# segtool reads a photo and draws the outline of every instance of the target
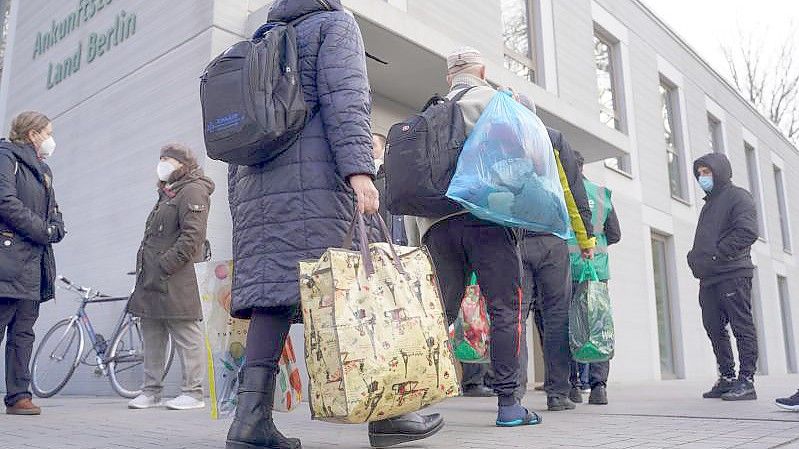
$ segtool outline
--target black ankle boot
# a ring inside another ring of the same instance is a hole
[[[301,444],[299,440],[286,438],[277,430],[272,419],[272,411],[274,396],[276,371],[263,367],[245,367],[240,374],[240,381],[237,398],[238,402],[235,417],[227,435],[226,449],[301,449]]]

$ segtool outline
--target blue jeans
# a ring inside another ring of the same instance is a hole
[[[570,379],[572,386],[586,388],[590,386],[589,381],[589,376],[590,364],[586,363],[580,363],[573,360],[570,367]]]

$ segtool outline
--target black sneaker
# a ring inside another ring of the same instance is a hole
[[[745,378],[742,378],[737,381],[732,389],[726,393],[722,394],[721,399],[727,401],[757,400],[756,392],[754,386],[753,380]]]
[[[776,399],[776,405],[781,408],[786,410],[793,411],[799,411],[799,390],[795,394],[790,397]]]
[[[608,403],[606,387],[600,384],[592,388],[589,398],[589,404],[596,405],[607,405]]]
[[[727,377],[721,376],[710,391],[704,393],[702,398],[721,398],[723,394],[728,392],[734,387],[735,383],[735,378]]]
[[[491,397],[496,396],[494,390],[487,387],[483,385],[473,385],[463,389],[463,397]]]
[[[584,402],[583,401],[582,392],[580,387],[574,386],[570,389],[569,398],[575,404]]]
[[[548,410],[551,411],[559,411],[572,410],[576,408],[576,404],[568,398],[564,396],[548,396],[547,400]]]

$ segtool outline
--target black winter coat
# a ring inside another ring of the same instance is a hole
[[[51,244],[61,241],[65,234],[63,221],[56,202],[52,184],[52,174],[49,166],[37,158],[35,149],[30,145],[19,145],[2,139],[0,143],[0,298],[22,299],[46,302],[55,296],[54,284],[56,275],[55,260]]]
[[[233,242],[234,272],[231,314],[237,317],[250,317],[252,309],[299,304],[298,264],[300,260],[318,258],[327,248],[341,246],[354,212],[354,198],[346,180],[356,174],[375,175],[370,124],[370,98],[364,47],[360,31],[354,17],[342,8],[340,0],[277,0],[270,9],[268,20],[288,21],[307,13],[328,10],[309,17],[296,26],[299,54],[299,67],[305,102],[312,113],[298,141],[274,160],[255,166],[230,166],[228,180],[229,200],[233,222]]]
[[[706,202],[701,212],[697,226],[693,248],[688,254],[687,259],[694,276],[706,284],[710,285],[738,277],[753,277],[754,266],[751,259],[751,247],[758,238],[758,231],[756,205],[749,192],[732,184],[732,169],[729,161],[724,155],[715,153],[703,156],[694,162],[694,174],[698,177],[697,168],[704,165],[713,171],[714,187],[705,198]]]

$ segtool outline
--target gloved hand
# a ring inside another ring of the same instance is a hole
[[[47,231],[49,238],[49,243],[58,243],[63,240],[66,234],[66,230],[62,221],[52,220],[47,224]]]

